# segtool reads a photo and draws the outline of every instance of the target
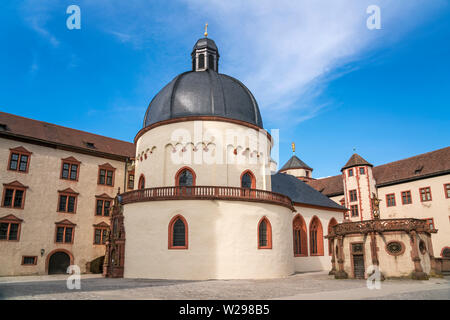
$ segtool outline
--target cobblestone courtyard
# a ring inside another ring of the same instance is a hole
[[[368,290],[365,280],[335,280],[325,272],[297,274],[283,279],[253,280],[225,280],[191,281],[150,280],[134,279],[106,279],[96,275],[82,275],[80,290],[68,290],[66,284],[67,275],[48,276],[0,277],[0,299],[136,299],[390,299],[450,299],[450,277],[438,278],[432,278],[427,281],[399,280],[386,280],[381,283],[381,289]]]

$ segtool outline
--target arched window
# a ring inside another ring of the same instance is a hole
[[[323,256],[324,254],[323,243],[323,231],[321,223],[318,217],[314,216],[311,220],[310,225],[310,255],[313,256]]]
[[[308,256],[307,247],[307,235],[306,224],[303,218],[300,214],[297,214],[294,219],[293,222],[293,230],[294,252],[294,256]]]
[[[199,54],[198,58],[199,60],[198,64],[198,68],[201,69],[205,68],[205,55],[203,54]]]
[[[191,186],[195,186],[195,182],[196,178],[194,171],[191,168],[187,167],[182,167],[177,173],[175,179],[176,186],[185,187]]]
[[[144,189],[145,187],[145,178],[143,174],[142,173],[139,179],[138,185],[138,189]]]
[[[332,229],[332,227],[338,224],[335,218],[333,218],[329,221],[328,228],[328,236],[331,233]],[[329,238],[328,241],[328,248],[329,254],[331,257],[332,253],[332,242]]]
[[[254,189],[256,186],[256,180],[253,174],[250,170],[246,170],[248,171],[244,171],[241,175],[241,187],[243,188]]]
[[[188,249],[188,225],[186,221],[183,216],[177,215],[170,221],[169,226],[169,242],[168,249]]]
[[[272,233],[270,221],[265,217],[263,217],[260,221],[258,225],[258,249],[271,249],[272,247]]]

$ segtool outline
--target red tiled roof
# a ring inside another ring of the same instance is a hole
[[[319,191],[325,195],[330,196],[336,195],[343,194],[343,180],[342,175],[335,175],[337,176],[333,176],[320,179],[312,180],[305,182],[315,189]]]
[[[355,155],[354,153],[346,164],[341,170],[345,170],[344,169],[356,166],[365,165],[372,166],[372,164],[371,164],[364,159],[359,155],[355,153]]]
[[[439,174],[450,173],[450,147],[444,148],[386,164],[374,167],[373,172],[377,187],[418,179],[425,178]],[[317,190],[328,196],[344,194],[342,175],[335,176],[309,181],[307,183]]]
[[[30,141],[43,142],[76,149],[82,152],[94,153],[124,157],[134,157],[135,153],[135,147],[133,143],[127,142],[99,135],[57,125],[36,120],[26,118],[11,114],[0,112],[0,136],[9,136],[29,139]]]

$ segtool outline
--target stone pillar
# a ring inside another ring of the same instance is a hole
[[[411,252],[411,257],[414,264],[414,270],[412,274],[412,279],[417,280],[428,280],[428,276],[427,274],[423,272],[423,269],[420,262],[421,260],[419,256],[418,249],[417,232],[413,229],[410,234],[410,237],[411,241],[410,241],[412,249]]]
[[[336,262],[335,253],[335,243],[334,239],[336,238],[330,238],[327,240],[331,243],[332,255],[331,261],[332,265],[332,269],[330,270],[329,275],[334,275],[336,272],[336,265],[335,260]]]
[[[427,238],[427,244],[430,261],[431,267],[431,273],[434,275],[438,275],[438,276],[442,275],[442,273],[440,267],[437,265],[435,257],[434,258],[434,253],[432,243],[431,234],[429,234]]]
[[[370,235],[371,240],[370,244],[371,252],[372,264],[377,267],[379,268],[379,264],[378,251],[377,245],[376,232],[371,232]],[[385,278],[383,274],[381,272],[379,269],[381,278],[380,280],[385,280]]]
[[[348,278],[348,274],[345,272],[344,267],[344,258],[343,239],[344,239],[343,236],[338,236],[338,266],[339,270],[335,272],[335,279],[346,279]]]

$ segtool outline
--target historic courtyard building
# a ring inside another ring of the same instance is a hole
[[[437,272],[450,269],[450,147],[442,149],[375,167],[359,155],[354,153],[342,168],[340,175],[319,179],[313,179],[310,173],[314,170],[294,155],[281,171],[291,174],[304,181],[334,201],[349,209],[344,215],[344,224],[336,227],[336,232],[347,236],[341,239],[342,253],[346,258],[345,269],[350,276],[364,276],[365,267],[381,259],[385,264],[380,265],[386,276],[404,276],[414,272],[431,271],[434,267]],[[335,244],[340,243],[335,235]],[[411,230],[418,234],[411,236]],[[338,257],[333,258],[337,263]],[[378,222],[372,222],[375,218]]]
[[[70,264],[78,265],[82,272],[98,272],[101,266],[106,277],[169,279],[247,279],[284,277],[297,272],[327,270],[339,277],[368,277],[371,265],[378,266],[385,277],[408,276],[424,279],[434,270],[447,268],[449,247],[450,148],[375,167],[355,153],[344,167],[340,175],[322,179],[312,178],[313,169],[294,155],[277,173],[273,171],[274,164],[271,155],[274,140],[264,127],[256,99],[246,86],[233,77],[219,73],[219,51],[214,41],[206,37],[197,41],[191,53],[192,69],[177,76],[152,99],[143,118],[143,126],[131,143],[0,112],[0,179],[2,184],[0,214],[0,275],[50,274],[64,272]]]

